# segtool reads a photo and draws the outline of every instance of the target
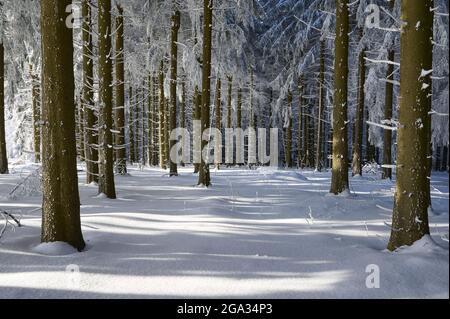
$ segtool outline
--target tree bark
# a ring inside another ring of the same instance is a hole
[[[8,174],[9,170],[8,169],[8,164],[6,144],[5,122],[4,113],[5,115],[4,92],[4,51],[3,36],[4,35],[0,34],[0,174]],[[3,16],[1,16],[0,19],[3,19]]]
[[[30,72],[32,95],[32,102],[33,124],[33,131],[34,159],[35,163],[41,163],[41,132],[40,128],[41,116],[41,104],[40,85],[40,81],[39,76],[33,71],[33,67],[30,63]]]
[[[412,0],[403,0],[401,5],[403,25],[401,35],[400,99],[397,156],[397,176],[391,235],[388,247],[391,251],[405,245],[411,245],[429,232],[428,217],[429,195],[428,172],[429,124],[428,116],[431,109],[431,74],[424,75],[423,71],[431,71],[432,65],[433,11],[433,0],[416,1]]]
[[[42,231],[41,238],[42,242],[64,241],[81,251],[85,246],[81,230],[80,215],[80,203],[79,198],[76,153],[74,84],[72,29],[65,26],[66,13],[64,9],[73,2],[70,0],[41,0],[42,81],[43,94],[42,115],[43,124],[42,129],[43,146],[42,151],[42,185],[43,193],[42,216]]]
[[[197,85],[196,84],[194,91],[194,95],[193,99],[194,105],[194,109],[193,120],[201,121],[201,94],[199,93],[199,89]],[[194,173],[199,173],[200,167],[200,163],[194,163]]]
[[[127,174],[125,140],[125,101],[124,54],[124,25],[123,10],[122,6],[117,5],[118,14],[115,20],[115,25],[116,29],[115,36],[115,76],[116,88],[115,103],[116,108],[115,113],[115,119],[116,131],[115,135],[116,153],[116,161],[117,173],[123,175]]]
[[[159,100],[160,104],[159,109],[159,149],[160,161],[159,159],[161,169],[167,169],[166,163],[165,138],[165,106],[164,83],[164,65],[162,60],[160,63],[159,80],[159,84],[160,88],[159,93]]]
[[[180,26],[180,12],[176,9],[172,16],[171,46],[171,61],[170,102],[170,130],[169,134],[177,128],[177,74],[178,52],[178,34]],[[170,150],[176,146],[177,141],[169,138],[169,152],[168,154],[170,170],[169,176],[178,176],[177,164],[176,159],[172,159],[170,155]]]
[[[213,20],[213,0],[204,0],[204,14],[203,21],[204,19],[203,32],[203,52],[202,97],[202,103],[201,122],[202,132],[208,128],[210,124],[210,90],[211,82],[210,84],[211,68],[212,30]],[[201,155],[201,161],[198,184],[207,187],[211,186],[209,165]],[[206,146],[207,142],[202,140],[202,151],[205,145]]]
[[[92,58],[93,54],[92,25],[91,0],[82,0],[82,10],[83,22],[82,26],[83,54],[83,101],[85,114],[86,134],[85,152],[86,162],[86,181],[88,185],[93,182],[98,183],[98,176],[99,172],[98,165],[98,151],[97,146],[98,142],[97,121],[97,116],[95,112],[94,96],[93,91],[93,64],[94,62]]]
[[[360,52],[359,59],[359,67],[358,88],[358,92],[356,114],[354,129],[353,157],[352,164],[352,176],[362,176],[362,149],[363,127],[363,120],[365,112],[365,95],[364,91],[365,79],[365,51],[364,49]]]
[[[98,17],[98,21],[99,35],[98,39],[99,57],[99,106],[100,121],[99,130],[99,166],[100,170],[99,183],[99,193],[104,194],[111,199],[116,199],[113,165],[113,148],[112,125],[112,65],[111,54],[112,50],[111,41],[111,0],[98,0],[98,6],[99,10]]]
[[[286,167],[291,168],[292,168],[292,115],[292,101],[293,99],[291,91],[289,89],[288,96],[287,118],[286,134],[285,149],[285,161]]]
[[[216,84],[216,88],[215,109],[215,127],[220,133],[222,129],[222,111],[221,90],[221,80],[222,79],[218,78]],[[217,169],[220,169],[220,164],[222,159],[215,155],[215,165]],[[216,145],[216,149],[218,149],[222,147],[222,146],[219,139],[215,140]]]
[[[324,75],[325,69],[324,53],[325,47],[324,40],[321,40],[320,47],[320,59],[319,82],[319,101],[317,125],[317,134],[316,151],[315,170],[321,172],[323,165],[322,161],[323,155],[323,117],[325,102],[325,98]]]
[[[348,176],[348,164],[347,109],[348,103],[347,99],[348,91],[348,59],[349,23],[348,0],[336,0],[336,26],[335,49],[335,66],[334,64],[335,75],[333,121],[333,162],[331,187],[330,192],[337,195],[349,189]]]

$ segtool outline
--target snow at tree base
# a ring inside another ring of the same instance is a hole
[[[57,298],[259,298],[263,299],[352,298],[449,298],[449,18],[448,1],[442,0],[154,0],[0,0],[0,299]]]

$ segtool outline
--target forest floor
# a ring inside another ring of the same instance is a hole
[[[115,178],[118,200],[110,200],[97,195],[96,185],[84,185],[85,175],[80,170],[81,221],[87,248],[83,253],[75,252],[64,244],[40,245],[40,211],[41,197],[31,179],[10,195],[11,190],[33,169],[33,165],[16,165],[11,168],[11,175],[0,176],[0,208],[19,215],[24,226],[13,231],[9,228],[0,240],[0,298],[234,298],[449,298],[449,179],[447,173],[435,173],[432,178],[432,197],[434,212],[430,214],[431,238],[425,238],[411,247],[392,253],[385,250],[389,236],[394,182],[382,180],[374,172],[351,180],[351,196],[329,196],[330,172],[317,173],[310,171],[261,169],[251,170],[234,168],[211,172],[213,185],[210,189],[195,187],[197,179],[190,168],[180,169],[180,177],[169,178],[162,170],[131,168],[129,176]],[[368,289],[365,280],[371,281],[379,268],[380,287]],[[4,221],[0,218],[0,231]]]

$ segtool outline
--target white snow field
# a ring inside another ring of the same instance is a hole
[[[24,226],[13,231],[8,228],[0,242],[0,298],[449,298],[449,248],[448,244],[449,222],[449,181],[447,173],[435,173],[432,178],[432,196],[434,211],[430,214],[431,238],[425,238],[413,246],[391,253],[385,250],[389,236],[394,183],[380,180],[374,173],[351,179],[352,196],[329,196],[330,173],[316,173],[311,171],[260,169],[226,169],[211,172],[213,185],[210,189],[196,187],[197,176],[192,173],[192,168],[182,168],[179,177],[169,178],[166,173],[157,169],[130,169],[130,176],[116,178],[118,200],[109,200],[97,195],[97,186],[84,184],[84,174],[80,171],[81,218],[87,249],[80,253],[63,243],[40,245],[40,195],[36,190],[16,191],[17,196],[8,196],[11,190],[34,166],[18,165],[11,167],[11,175],[0,176],[0,208],[19,215]],[[379,289],[376,283],[379,269]],[[0,218],[0,231],[4,222]]]

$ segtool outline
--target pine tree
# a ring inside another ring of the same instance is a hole
[[[399,125],[397,143],[397,177],[391,235],[388,247],[391,251],[405,245],[411,245],[429,232],[428,217],[429,196],[428,171],[429,125],[428,115],[431,110],[431,84],[433,25],[433,0],[416,1],[412,0],[403,0],[401,4],[402,20],[401,49]]]
[[[0,33],[0,174],[8,174],[8,164],[6,144],[5,122],[4,113],[5,115],[4,92],[4,50],[3,35],[4,34]],[[0,22],[2,26],[0,26],[0,32],[3,32],[3,8],[2,9],[3,4],[0,4]]]
[[[215,109],[215,127],[220,133],[222,129],[222,111],[221,90],[221,79],[217,78],[216,84],[216,88]],[[218,154],[215,154],[215,165],[218,170],[220,167],[220,163],[222,159],[220,158]],[[217,150],[222,147],[222,146],[219,139],[216,139],[215,143],[216,143],[215,147]]]
[[[112,65],[111,54],[112,50],[111,41],[111,0],[98,0],[98,6],[99,10],[98,17],[99,38],[98,42],[99,54],[99,119],[99,145],[100,149],[99,154],[99,166],[100,170],[99,183],[99,193],[104,194],[111,199],[115,199],[116,197],[114,178],[113,163],[112,112],[113,107],[112,94]]]
[[[325,62],[324,53],[325,47],[324,40],[321,40],[320,47],[320,59],[319,82],[318,110],[317,129],[316,156],[315,165],[315,169],[320,172],[322,169],[323,164],[322,160],[323,156],[323,131],[324,125],[323,125],[325,105],[325,85],[324,80],[325,66]]]
[[[178,53],[178,34],[180,27],[180,11],[175,10],[172,16],[171,46],[171,70],[170,74],[171,78],[170,85],[170,131],[169,133],[176,129],[177,125],[177,75]],[[170,169],[169,176],[176,176],[178,175],[176,159],[172,159],[169,151],[168,157]],[[176,146],[176,140],[170,140],[169,150],[170,150]]]
[[[292,101],[293,99],[291,91],[289,89],[288,94],[288,105],[286,114],[287,120],[287,125],[285,129],[285,134],[286,138],[285,143],[285,159],[286,167],[291,168],[292,168],[292,151],[291,153],[292,147]]]
[[[160,158],[159,160],[161,169],[166,169],[167,167],[165,145],[165,131],[166,127],[165,122],[165,106],[164,83],[164,65],[163,61],[160,62],[159,81],[159,87],[160,85],[159,94],[159,154]]]
[[[391,123],[393,115],[393,92],[394,68],[395,52],[391,47],[388,51],[388,59],[391,63],[387,65],[386,77],[385,92],[385,100],[384,119],[387,123]],[[383,149],[383,164],[388,166],[392,165],[392,130],[384,130]],[[387,178],[392,179],[392,168],[388,167],[383,167],[383,171],[382,178],[387,180]],[[393,0],[389,2],[391,12],[393,8],[396,0]]]
[[[364,104],[365,102],[364,86],[365,84],[365,51],[366,50],[362,49],[359,55],[358,64],[359,65],[358,90],[357,104],[355,121],[354,130],[353,157],[352,164],[352,176],[358,176],[362,175],[362,149],[363,127],[363,119],[365,112]]]
[[[39,77],[33,70],[33,66],[34,65],[30,64],[30,76],[31,80],[32,100],[33,125],[33,137],[34,155],[34,159],[35,163],[40,163],[41,153],[41,133],[40,129],[41,113],[40,82]]]
[[[92,25],[91,0],[82,0],[82,10],[83,22],[82,26],[83,54],[83,98],[82,102],[84,106],[85,114],[84,113],[86,128],[86,146],[85,150],[86,164],[86,182],[89,184],[93,182],[98,182],[98,148],[97,150],[98,138],[96,129],[97,121],[97,116],[94,109],[93,74],[93,57]]]
[[[80,206],[78,186],[76,155],[74,84],[72,29],[65,26],[66,7],[71,4],[72,0],[41,0],[41,10],[42,67],[42,86],[43,90],[42,111],[42,118],[43,122],[42,131],[43,144],[42,151],[42,185],[43,193],[42,216],[42,242],[52,242],[61,241],[66,242],[81,251],[85,246],[81,230],[80,215]]]
[[[335,73],[334,88],[333,129],[333,161],[331,186],[330,193],[339,194],[349,189],[348,178],[348,170],[347,119],[348,68],[348,41],[349,25],[348,0],[336,0],[336,26],[335,49],[335,62],[334,69]]]
[[[126,161],[125,136],[125,107],[124,64],[124,25],[123,10],[122,6],[117,5],[117,16],[115,20],[115,26],[116,30],[115,35],[115,92],[115,120],[116,132],[115,136],[116,152],[116,161],[117,173],[123,175],[127,173]]]
[[[213,0],[204,0],[203,35],[203,44],[202,85],[202,99],[201,122],[202,132],[208,128],[210,124],[210,87],[211,85],[210,80],[211,72],[212,38],[213,14]],[[210,176],[209,165],[204,157],[201,155],[201,161],[198,184],[208,187],[211,185]],[[202,140],[202,141],[202,151],[207,142]]]

